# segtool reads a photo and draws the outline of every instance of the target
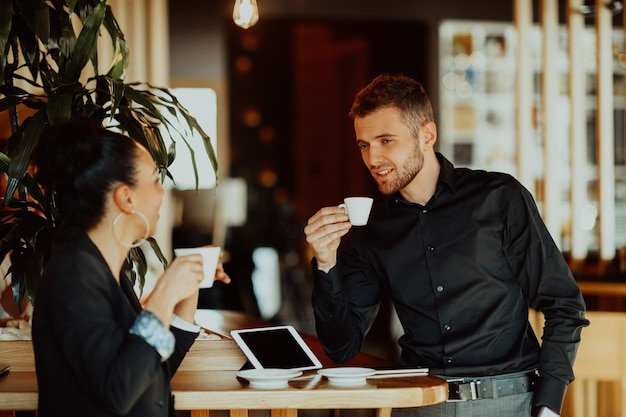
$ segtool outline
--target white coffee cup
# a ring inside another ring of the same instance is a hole
[[[369,197],[348,197],[344,199],[344,203],[339,206],[344,207],[349,217],[350,223],[354,226],[361,226],[367,224],[373,201],[373,199]]]
[[[194,254],[200,254],[203,259],[203,266],[204,278],[198,287],[203,288],[209,288],[213,287],[216,270],[220,257],[221,248],[217,246],[208,246],[206,247],[184,248],[173,249],[176,257]]]

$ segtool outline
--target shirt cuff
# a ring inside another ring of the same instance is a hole
[[[325,294],[335,297],[343,291],[339,277],[339,269],[337,264],[327,272],[318,269],[316,260],[314,257],[311,262],[314,279],[314,286]]]
[[[161,321],[152,313],[146,310],[142,310],[135,320],[128,333],[138,336],[155,349],[161,357],[161,361],[165,361],[170,357],[174,350],[175,344],[175,338],[171,331],[165,327]]]
[[[177,315],[173,314],[171,320],[170,325],[179,329],[193,333],[200,333],[200,326],[196,324],[183,319]]]
[[[535,392],[533,398],[533,410],[539,410],[542,406],[546,406],[559,414],[561,412],[565,395],[568,385],[554,378],[543,375],[541,375],[538,380],[535,386]]]

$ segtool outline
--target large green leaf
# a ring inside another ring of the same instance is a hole
[[[125,96],[131,100],[145,107],[145,111],[154,117],[158,118],[170,133],[170,128],[174,129],[183,140],[188,148],[192,155],[192,161],[196,183],[198,185],[197,168],[193,148],[187,140],[184,133],[178,131],[176,126],[157,109],[160,108],[168,111],[179,120],[181,116],[188,127],[190,132],[195,130],[200,135],[204,143],[205,149],[215,171],[217,171],[218,167],[217,157],[215,153],[209,137],[200,126],[196,120],[168,89],[157,87],[147,84],[149,88],[161,93],[161,95],[157,95],[147,90],[140,90],[136,89],[137,83],[127,84]]]
[[[1,99],[0,100],[0,112],[2,112],[10,109],[13,108],[24,101],[27,98],[25,96],[21,96],[9,95],[10,96],[5,96]]]
[[[7,155],[1,152],[0,153],[0,172],[2,172],[6,173],[9,165],[10,163],[10,157]]]
[[[120,79],[125,78],[129,60],[129,51],[126,42],[122,42],[116,50],[116,54],[108,72],[107,71],[107,75],[113,78]]]
[[[0,0],[0,76],[0,85],[4,84],[4,74],[7,63],[7,47],[13,14],[13,0]]]
[[[47,58],[51,58],[55,62],[59,63],[61,40],[63,36],[65,26],[69,20],[69,17],[63,7],[57,5],[55,1],[52,1],[49,10],[49,14],[50,18],[49,27],[50,32],[48,42],[45,46],[47,50]]]
[[[73,96],[70,94],[64,93],[66,94],[58,94],[50,96],[48,104],[46,107],[48,120],[53,125],[58,122],[65,121],[69,120],[74,110],[72,106],[73,102]]]
[[[42,209],[47,211],[47,207],[43,207],[46,205],[47,201],[39,186],[27,172],[22,178],[22,182],[25,186],[28,192],[41,206],[36,208],[42,211]],[[4,153],[0,152],[0,173],[8,173],[8,171],[11,161],[10,157]]]
[[[49,9],[45,2],[41,0],[20,0],[20,7],[24,21],[31,31],[45,44],[47,43],[50,35],[50,18]]]
[[[129,52],[127,43],[115,17],[111,10],[110,6],[107,6],[106,14],[103,24],[111,38],[113,50],[116,52],[107,75],[113,78],[119,79],[123,79],[125,76],[129,61]]]
[[[70,57],[63,75],[66,80],[74,81],[78,79],[83,69],[97,48],[97,44],[100,28],[104,19],[107,5],[103,2],[98,4],[87,18],[83,27],[78,37],[74,50]]]
[[[154,95],[148,91],[135,89],[136,83],[126,84],[125,93],[125,98],[138,104],[150,111],[154,116],[158,118],[161,123],[166,123],[166,120],[158,109],[156,104],[157,100]]]
[[[13,251],[11,254],[11,265],[8,272],[10,272],[12,277],[12,292],[17,306],[21,309],[26,292],[25,279],[26,270],[25,265],[26,260],[24,255],[20,252]]]
[[[96,83],[96,89],[95,93],[96,99],[96,103],[101,106],[109,105],[110,107],[108,111],[109,118],[113,118],[118,112],[118,108],[126,102],[125,95],[125,85],[122,80],[103,75],[95,77]]]
[[[40,272],[47,261],[55,230],[56,209],[49,190],[42,190],[27,172],[32,151],[46,123],[63,120],[78,112],[125,132],[147,146],[159,166],[162,175],[172,177],[167,168],[174,159],[176,141],[179,137],[190,147],[187,139],[193,130],[199,131],[215,170],[217,161],[209,140],[196,121],[168,90],[141,83],[125,84],[123,80],[129,60],[128,46],[116,19],[105,0],[0,0],[0,66],[2,70],[0,86],[0,113],[9,111],[12,133],[0,158],[0,171],[7,176],[7,187],[0,211],[0,259],[10,255],[14,294],[19,306],[27,294],[34,303]],[[108,34],[115,53],[106,75],[97,75],[83,84],[79,81],[82,70],[90,61],[97,63],[97,44],[99,37]],[[142,289],[147,271],[147,263],[142,250],[137,248],[131,251],[128,260],[128,274]],[[20,123],[16,113],[21,104],[36,110],[35,114]],[[168,264],[156,241],[152,238],[148,241],[164,267]],[[11,87],[16,80],[33,87],[26,91]],[[75,34],[72,13],[83,23],[80,32]],[[162,136],[167,132],[172,138],[168,148]],[[30,74],[18,70],[27,66]],[[177,124],[172,122],[176,117],[183,123]],[[192,163],[197,176],[195,157]],[[36,94],[29,91],[43,91]]]
[[[17,221],[14,224],[14,226],[6,237],[7,240],[15,239],[20,241],[31,249],[36,248],[38,233],[42,230],[50,226],[50,224],[47,219],[33,211],[27,210],[14,210],[14,216]]]
[[[66,66],[67,66],[75,47],[77,39],[73,29],[72,20],[62,7],[59,9],[55,8],[55,11],[50,14],[58,13],[57,17],[51,21],[51,37],[54,33],[54,37],[58,46],[58,51],[52,51],[57,53],[55,60],[58,67],[58,72],[64,75]]]
[[[75,6],[77,2],[77,0],[65,0],[65,2],[67,6],[70,13],[74,11],[75,10]]]
[[[15,133],[21,133],[20,142],[20,146],[16,155],[11,155],[12,161],[8,170],[7,188],[4,196],[12,196],[15,192],[28,167],[30,161],[30,157],[45,125],[46,121],[46,111],[40,110],[36,113],[24,121],[20,128],[20,132]],[[8,203],[5,198],[4,204]]]
[[[163,267],[163,268],[167,268],[168,264],[168,262],[166,258],[163,254],[157,242],[153,237],[150,237],[146,239],[150,245],[160,262]]]
[[[42,272],[43,264],[44,254],[29,247],[25,247],[20,251],[14,251],[11,255],[11,265],[10,270],[12,277],[12,287],[13,295],[17,305],[21,309],[26,293],[28,295],[32,304],[35,304],[37,285]]]
[[[132,248],[129,252],[127,262],[134,266],[133,270],[135,269],[140,280],[140,287],[143,288],[145,281],[145,276],[148,269],[148,265],[147,260],[143,251],[139,248]],[[135,283],[135,279],[130,278],[134,285]]]
[[[120,122],[120,126],[132,137],[137,140],[150,151],[159,169],[165,169],[167,161],[167,151],[165,148],[159,131],[141,110],[133,108],[120,109],[120,113],[115,118]]]
[[[191,115],[188,111],[168,89],[163,88],[151,87],[156,88],[166,95],[180,114],[184,118],[191,130],[195,130],[201,136],[208,156],[215,171],[218,169],[218,161],[209,136],[204,131],[197,121],[197,119]]]
[[[19,46],[27,67],[29,68],[32,78],[35,79],[37,74],[40,54],[39,46],[37,36],[28,27],[23,19],[23,15],[15,14],[12,23],[12,29],[17,37],[19,38]]]
[[[13,16],[13,0],[0,0],[0,51],[3,55],[5,52],[5,48],[8,42],[8,39],[11,27],[11,24]]]
[[[11,85],[0,85],[0,94],[1,94],[5,96],[12,96],[16,95],[17,96],[28,95],[29,93],[25,90],[19,87]]]

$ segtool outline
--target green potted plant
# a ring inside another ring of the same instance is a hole
[[[106,0],[0,0],[0,116],[8,114],[11,133],[0,155],[0,169],[4,175],[4,196],[0,213],[0,262],[9,256],[13,295],[19,308],[27,295],[34,306],[38,282],[49,255],[49,250],[56,226],[55,206],[48,191],[40,188],[29,174],[30,157],[44,126],[66,120],[76,113],[87,115],[102,124],[121,131],[142,142],[151,152],[161,171],[163,179],[169,175],[168,168],[174,159],[176,139],[180,139],[190,148],[187,138],[195,129],[202,138],[214,170],[217,170],[217,160],[209,138],[196,121],[168,90],[145,83],[125,83],[124,78],[129,58],[128,48],[123,34]],[[146,259],[140,248],[132,249],[125,268],[134,282],[137,278],[142,288],[147,268]],[[107,73],[98,73],[97,42],[101,36],[108,36],[115,50]],[[150,244],[165,267],[167,261],[152,238]],[[178,120],[186,129],[178,129],[172,120]],[[163,131],[169,136],[170,145],[164,140]],[[198,181],[195,160],[192,156],[193,167]],[[28,113],[27,117],[21,117],[20,112]],[[85,77],[90,70],[93,75]]]

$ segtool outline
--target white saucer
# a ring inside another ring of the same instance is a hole
[[[352,367],[339,367],[335,368],[330,368],[318,370],[318,373],[324,376],[328,379],[329,383],[333,385],[346,387],[349,386],[361,386],[366,384],[366,378],[369,376],[374,375],[376,371],[370,368]]]
[[[236,375],[249,381],[251,388],[268,389],[273,389],[284,388],[288,386],[288,381],[292,378],[302,375],[302,371],[298,371],[289,369],[248,369],[246,370],[238,371]]]

